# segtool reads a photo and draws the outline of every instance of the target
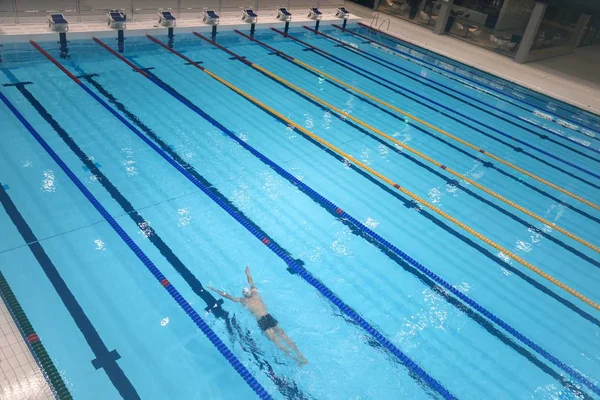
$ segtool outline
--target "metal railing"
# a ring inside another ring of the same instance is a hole
[[[69,22],[85,22],[104,21],[109,9],[119,9],[125,12],[130,20],[147,20],[156,18],[157,11],[167,10],[172,12],[179,18],[192,18],[199,17],[205,9],[212,9],[219,13],[235,12],[245,8],[252,8],[257,11],[273,11],[280,7],[286,7],[292,10],[305,10],[310,7],[331,8],[344,5],[345,0],[0,0],[0,25],[31,24],[45,23],[49,13],[63,13]]]

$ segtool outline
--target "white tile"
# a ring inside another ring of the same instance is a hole
[[[32,365],[30,362],[20,366],[24,369],[22,370],[26,371],[29,374],[31,374],[37,370],[37,365]]]
[[[13,369],[19,367],[20,365],[20,364],[16,357],[12,356],[14,357],[7,358],[8,363],[12,366]]]
[[[13,369],[10,370],[5,372],[6,379],[10,382],[14,381],[16,378],[16,374]]]
[[[8,399],[15,399],[22,398],[22,392],[19,383],[15,380],[9,380],[8,384],[4,389]]]
[[[9,362],[5,359],[1,361],[0,362],[0,369],[5,373],[12,371],[12,367]]]
[[[27,358],[30,362],[31,363],[36,364],[36,362],[32,354],[28,351],[25,353]]]
[[[29,365],[29,361],[25,355],[21,353],[22,354],[17,354],[16,357],[19,362],[20,366],[27,365],[25,364]]]
[[[8,346],[4,348],[3,347],[2,352],[4,356],[4,359],[9,359],[7,358],[15,356],[15,353],[11,346]]]
[[[23,339],[11,316],[4,307],[4,304],[0,298],[0,332],[0,400],[25,400],[50,399],[54,400],[51,390],[46,381],[29,348]]]
[[[15,355],[24,353],[24,352],[21,346],[22,341],[20,341],[11,345],[10,346],[12,349]]]
[[[9,344],[13,344],[18,342],[17,337],[14,333],[10,333],[5,336]]]
[[[13,370],[15,374],[17,379],[21,379],[22,380],[26,378],[27,376],[27,375],[23,368],[19,367],[18,367]]]
[[[21,348],[23,353],[28,354],[30,354],[30,350],[25,341],[19,341],[19,344]]]
[[[13,331],[8,322],[1,325],[0,326],[0,333],[6,335],[7,335],[14,332]]]
[[[13,333],[18,334],[20,334],[20,332],[17,327],[14,321],[12,319],[10,320],[9,321],[9,326]]]

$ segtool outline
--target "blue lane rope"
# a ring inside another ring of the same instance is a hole
[[[438,276],[421,264],[380,236],[332,202],[301,181],[226,128],[180,94],[168,88],[155,79],[150,74],[147,78],[177,99],[193,111],[197,113],[223,132],[240,145],[287,180],[291,182],[303,192],[318,200],[324,208],[334,211],[341,217],[352,223],[355,227],[381,245],[423,273],[445,289],[495,323],[521,342],[567,373],[575,379],[583,383],[594,392],[600,395],[600,389],[596,386],[586,377],[564,363],[518,331]],[[325,286],[314,280],[331,294],[332,298],[327,297],[345,312],[335,299],[341,303]],[[358,324],[373,335],[383,344],[378,337],[364,326],[370,326],[357,314],[355,315],[363,321]],[[314,279],[307,270],[300,266],[304,274]],[[307,281],[321,291],[316,285],[301,275]],[[287,255],[287,263],[294,261]],[[288,264],[293,268],[297,269],[292,264]]]
[[[457,399],[449,391],[373,327],[360,315],[338,297],[326,286],[318,280],[312,274],[267,237],[262,234],[253,226],[249,223],[246,217],[237,212],[229,205],[225,203],[206,187],[138,130],[83,84],[79,85],[162,157],[229,214],[239,223],[264,244],[281,259],[303,279],[321,293],[324,297],[335,305],[345,314],[371,335],[387,350],[403,363],[415,375],[446,399]],[[276,171],[285,171],[240,139],[234,133],[184,97],[135,66],[134,70],[144,76],[188,107],[193,111],[241,145]],[[337,209],[332,203],[320,196],[321,201],[328,201],[328,206]],[[317,194],[311,189],[312,193]]]
[[[315,46],[309,45],[314,50],[319,53],[322,57],[335,60],[347,68],[352,70],[352,68],[357,70],[372,77],[368,79],[394,92],[406,97],[406,95],[382,83],[384,82],[398,89],[409,93],[433,104],[443,109],[456,114],[470,121],[485,127],[505,137],[513,140],[522,145],[572,167],[596,178],[600,179],[600,175],[585,168],[557,156],[516,137],[505,133],[494,127],[450,107],[444,105],[430,98],[428,98],[404,86],[400,86],[392,81],[371,72],[357,65],[327,52]],[[283,34],[280,30],[273,29],[276,33]],[[406,122],[410,125],[416,126],[412,121]],[[307,46],[304,42],[297,42]],[[284,36],[290,37],[290,34]],[[377,81],[378,78],[381,82]]]
[[[447,70],[435,64],[422,59],[404,51],[397,49],[383,43],[379,43],[367,36],[364,37],[371,42],[385,46],[417,61],[431,66],[445,72],[451,73],[459,78],[517,100],[537,109],[541,108],[560,119],[577,124],[590,131],[597,131],[600,126],[600,116],[594,113],[577,106],[561,101],[529,88],[523,87],[515,83],[472,66],[468,66],[455,60],[449,58],[411,43],[409,44],[400,39],[380,31],[374,30],[379,33],[382,33],[388,41],[412,50],[443,63],[449,64],[455,67],[460,63],[459,70],[465,71],[465,75],[453,71]],[[546,105],[553,105],[566,112],[572,117],[576,116],[587,119],[586,121],[576,120],[574,121],[563,115],[555,114],[548,110],[504,91],[487,85],[483,82],[476,79],[472,79],[469,77],[477,77],[491,83],[500,83],[503,89],[508,89],[541,102]],[[370,31],[375,29],[360,23],[358,24]],[[575,109],[571,110],[556,103],[562,103]],[[544,97],[543,99],[532,94],[533,93],[538,94]],[[343,28],[333,24],[336,28],[344,30]],[[531,93],[527,93],[522,90],[528,90]],[[594,126],[585,125],[587,122]],[[469,72],[469,68],[475,70]],[[421,49],[417,51],[414,47]],[[600,139],[594,136],[589,136],[598,139]]]
[[[600,133],[597,126],[589,126],[583,121],[570,119],[567,117],[554,113],[550,110],[536,105],[511,94],[497,89],[464,75],[458,74],[452,71],[444,69],[434,63],[432,63],[401,50],[381,43],[389,49],[417,61],[417,62],[431,66],[430,70],[434,71],[434,68],[439,70],[443,73],[449,73],[474,84],[508,97],[515,99],[536,109],[541,109],[545,112],[555,117],[580,126],[595,133]],[[558,107],[571,114],[571,118],[574,115],[589,119],[590,114],[595,120],[598,116],[578,107],[577,108],[587,114],[587,116],[578,113],[574,113],[559,105]],[[521,88],[506,86],[502,86],[531,97],[546,104],[550,104],[549,101],[532,96],[526,93],[522,92]],[[392,42],[409,48],[409,46],[391,38],[386,38]],[[334,24],[333,26],[344,31],[350,31],[345,29]],[[533,111],[524,107],[511,103],[527,111]],[[371,42],[377,44],[381,44],[370,38],[366,37]],[[584,132],[580,132],[595,139],[599,139],[598,137],[588,135]],[[428,55],[421,51],[416,51],[426,56]],[[482,78],[491,82],[493,79],[486,78]],[[448,77],[456,80],[460,82],[457,78]],[[451,64],[447,62],[440,60],[440,62]],[[471,76],[477,75],[470,72]],[[505,99],[495,96],[500,99],[506,101]],[[508,83],[512,83],[500,78]],[[433,56],[430,52],[429,56]]]
[[[377,56],[362,49],[354,47],[337,39],[307,27],[304,28],[328,39],[338,41],[343,43],[342,47],[355,54],[361,56],[394,72],[402,74],[398,69],[405,71],[422,79],[423,77],[396,64],[383,58]],[[600,154],[600,150],[584,144],[573,138],[567,136],[561,133],[558,133],[553,130],[531,122],[501,108],[491,105],[465,93],[461,93],[461,95],[493,109],[516,119],[527,123],[553,135],[557,136],[586,149]],[[525,127],[496,114],[491,114],[520,128],[530,132],[535,133],[532,129]],[[453,89],[436,80],[436,84],[449,90],[454,91]],[[581,152],[580,154],[600,163],[600,160],[591,157]],[[575,149],[565,146],[568,150],[575,151]],[[471,103],[470,106],[477,107],[476,105]]]
[[[15,107],[1,91],[0,98],[22,124],[31,134],[100,214],[127,245],[148,270],[186,313],[194,323],[207,337],[210,341],[258,396],[260,398],[266,400],[272,398],[269,394],[217,335],[192,307],[189,303],[165,277],[162,273],[116,221],[112,216],[93,195],[58,155]]]

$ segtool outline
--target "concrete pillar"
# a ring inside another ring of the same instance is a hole
[[[436,24],[434,28],[434,33],[440,35],[444,34],[446,26],[454,0],[442,0],[442,4],[439,12],[437,17]]]
[[[498,18],[494,27],[494,30],[518,30],[526,28],[528,22],[530,17],[530,12],[528,11],[533,9],[535,5],[536,0],[505,0],[499,14]]]
[[[574,48],[578,47],[583,37],[583,33],[591,18],[591,15],[587,14],[581,14],[579,19],[573,31],[573,35],[570,42]]]
[[[539,28],[547,8],[547,4],[538,1],[536,3],[524,34],[515,57],[515,62],[520,63],[525,63],[527,59]]]

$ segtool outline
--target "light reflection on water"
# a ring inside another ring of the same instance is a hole
[[[46,192],[55,192],[56,188],[55,183],[55,176],[53,171],[51,170],[45,170],[43,173],[44,179],[43,177],[42,184],[42,190]]]

